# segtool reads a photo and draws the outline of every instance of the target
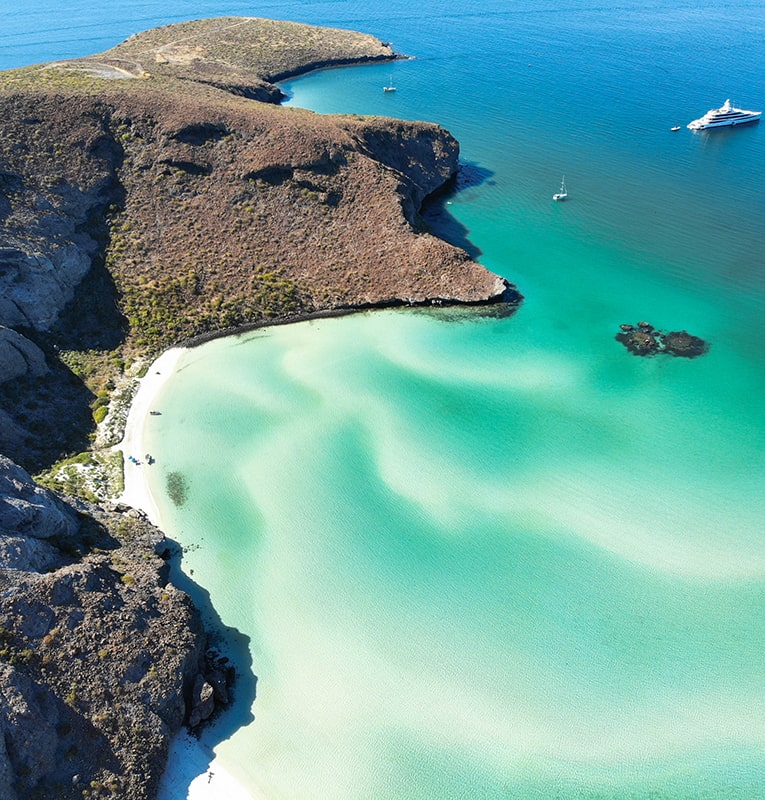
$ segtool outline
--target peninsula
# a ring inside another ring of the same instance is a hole
[[[8,798],[120,798],[144,800],[155,796],[172,735],[184,724],[200,724],[228,699],[228,671],[208,648],[198,611],[168,580],[167,559],[173,546],[137,512],[112,502],[121,487],[121,454],[113,452],[137,376],[167,346],[241,327],[378,306],[520,302],[515,288],[427,230],[419,213],[426,198],[447,184],[458,170],[459,143],[437,124],[352,116],[326,116],[278,105],[283,96],[274,82],[320,67],[395,59],[392,48],[369,35],[255,18],[220,18],[172,25],[138,34],[111,50],[88,58],[37,65],[0,74],[0,454],[0,780],[0,796]]]

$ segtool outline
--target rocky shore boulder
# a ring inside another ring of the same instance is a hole
[[[32,539],[50,539],[54,537],[71,537],[77,532],[79,525],[75,512],[50,491],[37,485],[23,469],[4,456],[0,455],[0,536],[26,537]]]

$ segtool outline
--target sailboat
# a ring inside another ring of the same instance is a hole
[[[392,77],[391,75],[388,86],[383,87],[383,91],[386,92],[396,92],[396,88],[393,84]]]
[[[553,200],[558,201],[566,201],[568,196],[565,184],[565,177],[562,178],[561,184],[560,191],[553,195]]]

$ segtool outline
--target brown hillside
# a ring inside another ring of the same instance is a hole
[[[105,353],[82,374],[97,391],[125,354],[149,353],[202,334],[323,311],[393,304],[478,303],[514,296],[505,281],[471,260],[465,252],[429,234],[418,214],[425,197],[445,184],[458,168],[458,144],[448,132],[434,124],[352,116],[326,116],[255,100],[280,96],[270,79],[321,65],[394,58],[391,48],[364,34],[247,18],[226,18],[169,26],[140,34],[101,55],[0,74],[0,325],[28,335],[48,354],[48,363],[58,375],[59,353]],[[61,379],[18,376],[18,365],[5,373],[0,345],[0,448],[32,468],[61,452],[83,449],[83,395],[64,367]],[[50,414],[40,415],[38,405],[52,405],[72,424],[50,426]],[[64,357],[65,364],[81,363],[82,358]],[[19,378],[9,389],[9,375]]]

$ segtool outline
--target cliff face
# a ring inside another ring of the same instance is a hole
[[[152,339],[159,324],[163,343],[206,331],[294,313],[397,301],[421,303],[433,300],[480,302],[503,293],[506,283],[422,228],[418,213],[424,197],[444,184],[458,169],[458,143],[436,125],[349,117],[328,117],[256,103],[203,87],[189,97],[184,84],[127,93],[107,81],[96,98],[44,92],[0,97],[0,164],[14,190],[5,197],[3,274],[0,318],[7,326],[49,331],[93,262],[105,263],[121,295],[121,308],[137,338]]]
[[[394,58],[390,47],[367,35],[250,18],[224,18],[170,26],[142,33],[98,56],[0,75],[0,260],[0,324],[48,331],[94,264],[106,264],[134,341],[157,346],[207,331],[322,309],[389,303],[480,302],[501,296],[508,284],[423,229],[418,213],[424,198],[445,183],[458,169],[459,144],[439,126],[379,118],[329,117],[246,99],[254,96],[275,97],[272,79],[322,65]]]

